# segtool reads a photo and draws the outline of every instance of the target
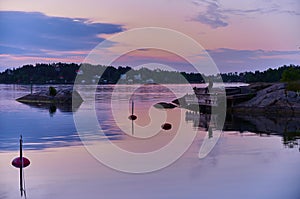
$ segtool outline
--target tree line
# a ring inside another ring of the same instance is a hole
[[[224,82],[242,82],[246,83],[263,82],[297,81],[300,80],[300,65],[285,65],[275,69],[270,69],[263,71],[232,73],[225,73],[214,76],[205,76],[204,74],[173,71],[167,71],[158,69],[150,70],[146,68],[136,69],[127,66],[125,67],[120,66],[118,67],[86,64],[82,68],[81,65],[73,63],[54,63],[48,64],[42,63],[38,63],[34,65],[25,65],[18,68],[8,69],[0,73],[0,83],[3,84],[73,84],[76,77],[83,83],[93,83],[97,82],[101,84],[132,83],[188,83],[202,83],[208,79],[220,79],[221,77]]]
[[[266,70],[261,72],[261,71],[250,72],[232,73],[221,74],[222,78],[224,82],[243,82],[247,83],[262,82],[271,82],[269,83],[284,81],[282,82],[295,81],[300,80],[300,66],[298,65],[292,65],[286,66],[288,65],[284,65],[276,69],[274,69],[270,68]]]

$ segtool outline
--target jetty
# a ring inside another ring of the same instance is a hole
[[[211,108],[217,108],[225,105],[226,102],[228,111],[235,105],[249,100],[255,96],[255,93],[247,86],[240,86],[234,87],[230,87],[226,87],[223,89],[218,88],[214,88],[208,89],[207,87],[201,88],[193,87],[194,93],[192,94],[187,94],[181,98],[174,100],[173,102],[184,108],[191,110],[198,110],[201,112],[207,113],[211,112]]]

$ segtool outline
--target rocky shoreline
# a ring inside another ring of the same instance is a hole
[[[288,91],[285,83],[277,83],[275,84],[270,84],[266,86],[262,89],[256,91],[256,96],[249,100],[245,102],[239,103],[232,107],[231,111],[235,113],[259,114],[277,114],[281,115],[290,114],[300,114],[300,92]],[[248,87],[254,87],[252,84]],[[258,87],[260,86],[255,86]]]
[[[205,88],[194,88],[195,94],[187,94],[180,98],[173,100],[172,103],[176,104],[178,107],[185,108],[192,111],[199,111],[205,113],[210,113],[211,107],[218,108],[224,107],[224,100],[226,100],[227,104],[226,108],[228,113],[240,114],[263,115],[270,115],[274,114],[279,115],[300,115],[300,91],[289,91],[287,83],[254,83],[247,86],[225,87],[225,93],[218,95],[218,92],[224,92],[214,88],[209,92],[205,91]],[[209,102],[214,100],[214,103]],[[224,99],[225,95],[227,99]]]

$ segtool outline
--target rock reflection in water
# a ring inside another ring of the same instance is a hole
[[[220,126],[218,122],[218,115],[201,114],[194,112],[186,112],[186,121],[192,121],[194,126],[201,130],[208,131],[210,127],[221,128],[225,131],[239,131],[240,133],[247,132],[252,132],[261,135],[277,135],[282,137],[284,146],[291,148],[299,147],[300,152],[300,117],[295,116],[287,117],[274,117],[263,115],[238,115],[228,114],[226,117],[225,123],[223,127]]]
[[[81,103],[76,104],[72,106],[72,104],[56,104],[38,103],[26,103],[22,102],[22,103],[34,108],[44,109],[45,110],[49,110],[50,117],[51,116],[53,116],[56,112],[58,110],[62,112],[76,112],[79,108],[81,104]]]

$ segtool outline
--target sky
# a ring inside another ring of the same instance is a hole
[[[113,51],[117,45],[112,38],[117,35],[136,28],[157,27],[174,30],[185,35],[200,44],[212,59],[221,72],[237,72],[261,70],[278,67],[285,64],[300,64],[300,0],[245,0],[241,1],[231,0],[155,0],[148,1],[134,0],[45,0],[41,1],[29,0],[0,0],[0,71],[10,68],[16,68],[26,64],[62,62],[72,62],[79,63],[84,62],[87,55],[99,44],[104,41],[109,41],[101,56],[106,56]],[[138,53],[130,53],[130,59],[126,59],[125,64],[129,66],[147,62],[168,65],[182,71],[189,71],[188,67],[179,63],[173,53],[159,53],[155,49],[152,54],[148,49],[143,55],[138,48]],[[175,48],[180,47],[181,43],[176,41],[171,43]],[[157,39],[155,35],[147,39],[153,42]],[[202,52],[198,52],[200,57]]]

